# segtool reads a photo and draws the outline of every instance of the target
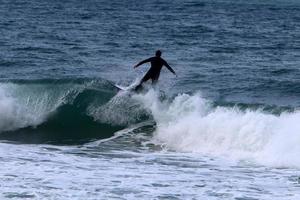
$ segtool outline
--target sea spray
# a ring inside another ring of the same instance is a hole
[[[32,84],[26,85],[22,84],[20,85],[12,83],[0,83],[0,117],[1,119],[0,132],[10,130],[14,130],[28,126],[35,126],[41,123],[58,107],[64,103],[69,95],[71,91],[67,89],[62,90],[55,87],[50,88],[50,87],[46,85]]]
[[[149,113],[142,105],[139,101],[135,101],[131,96],[131,92],[127,91],[122,91],[109,100],[108,102],[102,105],[99,105],[95,102],[90,104],[87,110],[88,115],[92,116],[95,120],[101,123],[107,123],[113,125],[128,125],[136,123],[149,118],[150,117]]]
[[[195,152],[217,156],[224,156],[239,160],[244,159],[251,160],[263,164],[269,164],[273,166],[295,166],[300,167],[300,159],[296,156],[300,151],[299,142],[300,144],[300,113],[296,111],[291,113],[283,113],[276,115],[264,112],[260,110],[241,110],[236,107],[213,107],[209,101],[201,97],[199,93],[193,95],[181,94],[177,95],[173,100],[160,101],[158,97],[158,92],[151,90],[145,94],[139,94],[133,97],[142,102],[150,111],[157,124],[157,128],[154,134],[153,140],[165,145],[169,148],[177,151],[188,152]]]
[[[22,119],[18,120],[15,120],[17,116],[23,115],[22,114],[22,109],[20,109],[17,105],[14,98],[7,95],[4,89],[2,88],[0,88],[0,132],[3,131],[11,130],[12,129],[25,126],[26,122]]]

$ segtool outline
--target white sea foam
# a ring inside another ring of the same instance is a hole
[[[149,108],[157,124],[157,129],[154,134],[154,140],[164,143],[167,147],[177,151],[190,152],[196,152],[205,154],[226,156],[238,160],[243,159],[252,160],[261,164],[265,164],[275,166],[293,166],[300,167],[300,160],[298,154],[300,151],[300,112],[284,113],[278,116],[258,110],[253,111],[249,110],[243,111],[237,108],[217,107],[212,107],[210,103],[199,94],[192,95],[182,94],[178,95],[171,101],[160,101],[157,92],[150,90],[147,94],[133,96],[138,100],[144,103],[145,107]]]
[[[140,120],[141,116],[144,114],[144,110],[142,106],[137,102],[130,98],[130,93],[128,92],[121,92],[116,95],[103,105],[99,105],[96,103],[92,103],[88,108],[88,114],[94,118],[94,120],[95,120],[101,123],[107,123],[113,125],[127,125],[135,123]]]

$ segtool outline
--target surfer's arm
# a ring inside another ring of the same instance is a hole
[[[146,59],[140,62],[136,65],[133,67],[136,68],[141,65],[148,62],[151,62],[151,58],[147,58],[149,59]]]
[[[170,72],[174,73],[173,74],[177,76],[175,72],[169,65],[165,60],[164,63],[164,64]]]

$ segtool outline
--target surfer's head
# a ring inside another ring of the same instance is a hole
[[[160,50],[157,50],[156,53],[156,57],[161,57],[161,53],[162,54]]]

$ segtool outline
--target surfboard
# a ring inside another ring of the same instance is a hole
[[[135,86],[125,87],[114,84],[114,86],[117,90],[118,88],[118,91],[126,91],[131,92],[138,93],[144,90],[144,87],[142,86],[138,86],[140,87]]]
[[[110,82],[110,83],[113,87],[117,89],[118,93],[120,91],[126,91],[135,93],[139,93],[145,90],[145,88],[141,85],[137,87],[138,86],[134,84],[127,86],[123,86],[116,84],[112,82]]]
[[[116,89],[118,91],[125,91],[128,89],[124,88],[126,87],[120,86],[114,83],[109,81],[110,85]]]
[[[125,89],[117,85],[113,84],[113,85],[116,89],[120,91],[121,89],[121,91],[125,91]]]

